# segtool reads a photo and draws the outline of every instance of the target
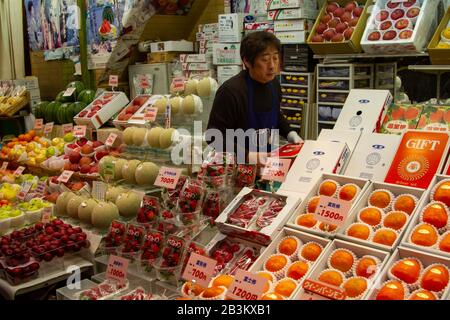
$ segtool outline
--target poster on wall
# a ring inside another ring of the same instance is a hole
[[[33,51],[46,50],[54,50],[60,48],[67,47],[78,46],[78,12],[76,4],[76,0],[24,0],[25,9],[27,18],[27,25],[30,47]]]

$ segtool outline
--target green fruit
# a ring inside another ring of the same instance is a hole
[[[66,89],[69,88],[76,88],[75,95],[74,97],[76,98],[85,88],[84,83],[80,81],[72,81],[74,82],[70,82],[67,86]]]
[[[72,111],[72,115],[71,118],[73,119],[74,115],[75,116],[84,109],[86,108],[87,104],[84,102],[79,101],[71,104]],[[68,122],[72,122],[72,119],[71,121]]]
[[[91,103],[94,100],[95,96],[95,91],[88,89],[87,89],[80,92],[77,97],[77,101],[86,103],[86,105]]]
[[[61,105],[61,103],[57,101],[51,101],[47,106],[45,110],[44,117],[45,122],[55,122],[57,113]]]
[[[43,117],[45,110],[45,109],[49,103],[48,101],[42,101],[38,103],[37,103],[35,107],[35,111],[34,114],[37,119],[38,117],[38,119]]]
[[[72,114],[71,103],[62,103],[56,113],[56,123],[59,124],[64,124],[70,122],[72,122]]]
[[[64,97],[65,90],[64,90],[60,92],[59,92],[55,99],[57,101],[63,103],[70,102],[74,102],[75,100],[75,94],[71,94],[73,95],[66,97],[65,95]]]

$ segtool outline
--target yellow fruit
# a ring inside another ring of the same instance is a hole
[[[199,84],[198,80],[194,79],[190,79],[186,82],[185,87],[185,91],[184,91],[186,95],[197,94],[198,82]]]
[[[166,97],[162,97],[156,101],[153,106],[158,109],[158,114],[162,115],[165,114],[166,110],[166,107],[169,103],[168,99]]]

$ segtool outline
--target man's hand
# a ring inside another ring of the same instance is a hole
[[[296,131],[290,131],[287,136],[287,139],[289,143],[299,144],[303,142],[304,140],[300,137]]]

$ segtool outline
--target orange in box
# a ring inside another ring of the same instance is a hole
[[[448,149],[449,137],[447,133],[411,130],[406,132],[403,136],[395,157],[389,169],[385,182],[425,189],[428,187],[435,174],[439,172],[442,168],[446,155]]]

